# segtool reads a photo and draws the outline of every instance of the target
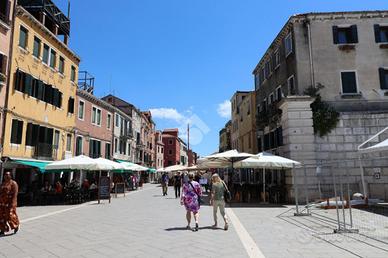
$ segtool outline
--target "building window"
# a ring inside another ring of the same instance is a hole
[[[28,48],[27,47],[28,37],[28,31],[25,27],[21,26],[20,27],[19,42],[19,46],[23,48],[24,49]]]
[[[110,129],[111,127],[111,114],[107,114],[107,128]]]
[[[274,65],[274,70],[276,70],[280,65],[280,56],[278,48],[274,53],[273,63]]]
[[[260,74],[258,71],[255,75],[254,80],[255,78],[255,88],[256,90],[259,89],[261,81],[260,80]]]
[[[34,57],[39,58],[41,53],[40,54],[41,50],[41,40],[35,36],[34,39],[33,52],[33,56],[36,56]]]
[[[43,63],[48,64],[49,60],[49,46],[45,44],[43,46],[43,54],[42,59]]]
[[[388,69],[380,68],[379,69],[380,84],[380,88],[384,90],[388,90]]]
[[[42,81],[35,78],[30,75],[23,72],[18,69],[15,74],[15,84],[14,86],[15,90],[28,94],[28,95],[57,107],[60,108],[62,103],[62,93],[56,88],[51,85],[46,84]]]
[[[23,122],[23,121],[15,119],[12,120],[11,138],[11,143],[16,144],[21,144],[22,140]]]
[[[169,145],[172,145],[173,144],[173,140],[169,140]]]
[[[71,66],[71,71],[70,78],[72,82],[75,82],[76,76],[76,68],[73,66]]]
[[[101,109],[95,108],[97,107],[92,107],[92,124],[94,124],[100,126],[101,124]]]
[[[296,93],[295,86],[294,77],[293,75],[289,77],[287,81],[287,85],[289,93],[289,95],[295,95]]]
[[[77,136],[76,141],[76,151],[75,155],[78,156],[83,154],[83,138],[81,136]]]
[[[39,129],[39,125],[30,123],[27,124],[26,137],[26,146],[36,146],[38,141]]]
[[[357,25],[352,25],[352,26],[342,27],[337,26],[333,26],[333,40],[334,44],[349,44],[358,43]]]
[[[132,155],[131,154],[131,145],[132,144],[128,143],[128,156]]]
[[[56,53],[52,48],[51,50],[50,63],[50,67],[54,69],[55,69],[56,63]]]
[[[115,153],[119,152],[118,151],[118,141],[116,137],[114,140],[114,145]]]
[[[72,140],[72,136],[71,134],[67,134],[66,141],[66,151],[70,152],[71,150]]]
[[[79,101],[78,114],[78,118],[81,120],[85,119],[84,118],[85,102],[81,100]]]
[[[272,92],[269,97],[269,103],[267,104],[273,104],[274,102],[274,95]]]
[[[0,73],[4,75],[6,74],[7,60],[7,56],[4,55],[0,53]],[[5,80],[1,81],[0,79],[0,83],[3,82],[5,82]]]
[[[118,127],[120,126],[119,121],[120,123],[119,116],[117,113],[115,116],[115,126]]]
[[[172,155],[173,153],[172,149],[171,151],[170,149],[168,152],[169,155]]]
[[[291,54],[293,50],[292,37],[292,33],[289,33],[286,37],[284,41],[285,49],[285,53],[286,57]]]
[[[279,86],[276,90],[276,100],[279,101],[282,99],[282,93],[281,86]]]
[[[58,67],[58,71],[62,74],[64,74],[64,62],[65,62],[63,57],[61,56],[60,55]]]
[[[9,20],[11,4],[11,1],[7,0],[3,0],[5,1],[0,1],[0,20],[4,22],[9,25],[10,25],[10,20]]]
[[[107,159],[111,159],[111,145],[110,143],[106,143],[105,146],[105,158]]]
[[[55,149],[59,149],[59,142],[60,132],[57,130],[55,130],[54,133],[54,144],[53,144]]]
[[[265,77],[267,80],[270,76],[271,71],[270,70],[270,60],[268,60],[265,64],[264,71]]]
[[[349,72],[341,72],[341,76],[342,92],[344,94],[356,94],[357,92],[357,85],[356,76],[356,72],[352,71],[347,71]]]
[[[73,114],[74,114],[74,98],[70,97],[69,96],[68,103],[68,113]]]
[[[90,139],[89,144],[89,157],[93,158],[97,158],[101,157],[101,142],[97,140]]]
[[[388,43],[388,26],[383,26],[376,24],[374,26],[375,35],[375,39],[376,43]]]

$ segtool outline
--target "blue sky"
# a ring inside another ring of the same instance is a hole
[[[96,78],[96,96],[112,93],[134,104],[142,110],[152,110],[158,129],[177,127],[184,129],[188,121],[192,124],[191,133],[192,148],[203,156],[218,150],[218,132],[228,120],[227,102],[236,90],[254,90],[252,71],[264,52],[291,14],[320,11],[377,10],[388,9],[387,0],[279,0],[275,1],[247,0],[119,0],[112,1],[100,0],[73,1],[71,3],[71,31],[70,46],[82,59],[80,69],[90,71]],[[54,0],[66,14],[68,0]]]

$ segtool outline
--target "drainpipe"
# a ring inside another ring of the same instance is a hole
[[[310,76],[311,84],[314,88],[316,86],[315,83],[314,71],[314,67],[312,51],[312,46],[311,29],[310,20],[307,20],[307,24],[308,38],[309,51],[310,69]]]

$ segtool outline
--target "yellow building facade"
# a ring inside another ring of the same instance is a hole
[[[35,159],[40,160],[60,160],[73,155],[75,121],[74,104],[76,96],[78,69],[80,58],[70,50],[68,46],[58,38],[54,27],[54,31],[46,26],[44,20],[39,20],[19,5],[16,10],[14,29],[10,77],[10,81],[6,103],[6,108],[4,143],[2,157]]]

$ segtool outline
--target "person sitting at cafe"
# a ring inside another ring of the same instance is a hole
[[[57,181],[55,185],[55,193],[58,194],[62,194],[63,190],[63,187],[60,181]]]
[[[41,192],[47,193],[51,191],[52,189],[52,188],[48,181],[46,181],[45,180],[44,185],[41,189]]]
[[[79,189],[80,188],[80,184],[77,178],[73,178],[69,186],[69,188],[75,189]]]
[[[90,186],[88,179],[84,179],[83,183],[82,184],[82,190],[89,190]]]

